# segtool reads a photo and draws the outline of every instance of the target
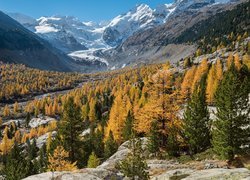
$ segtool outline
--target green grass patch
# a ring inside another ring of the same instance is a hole
[[[181,175],[175,175],[169,178],[171,180],[180,180],[189,176],[189,174],[183,174]]]
[[[183,163],[184,164],[194,160],[192,158],[190,155],[183,155],[177,158],[178,162]]]
[[[209,149],[205,151],[194,155],[194,159],[200,161],[208,159],[211,160],[215,159],[216,156],[213,150],[211,149]]]

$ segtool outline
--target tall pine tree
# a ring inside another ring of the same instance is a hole
[[[64,104],[63,109],[63,116],[59,125],[59,134],[62,138],[63,146],[65,150],[69,152],[69,158],[72,163],[76,161],[80,162],[81,156],[81,144],[80,135],[83,131],[80,108],[74,103],[74,99],[71,97],[69,97]]]
[[[108,158],[116,152],[118,148],[118,146],[114,139],[114,137],[112,131],[110,131],[109,134],[109,136],[105,143],[104,150],[104,156],[106,160]]]
[[[148,166],[143,155],[142,141],[139,137],[138,139],[133,136],[132,136],[129,142],[129,143],[128,147],[131,151],[125,159],[120,162],[117,166],[120,171],[127,177],[128,177],[133,180],[139,179],[141,180],[145,180],[149,179],[149,175],[147,171],[148,170]]]
[[[213,124],[213,129],[212,134],[213,139],[212,143],[215,151],[221,158],[231,160],[235,157],[234,156],[242,151],[244,146],[250,144],[249,140],[250,134],[250,117],[249,119],[250,111],[249,99],[250,87],[250,75],[248,69],[244,66],[239,73],[233,62],[228,71],[225,73],[220,85],[215,95],[215,100],[217,111],[215,120]]]
[[[160,149],[160,138],[159,127],[157,121],[153,121],[151,126],[150,128],[149,137],[149,141],[147,145],[147,147],[148,151],[154,155],[155,156],[156,156]]]
[[[29,172],[27,172],[26,163],[27,165],[25,158],[22,153],[20,148],[19,148],[17,143],[15,143],[10,153],[7,158],[7,162],[3,169],[3,174],[4,174],[6,179],[10,179],[12,180],[17,179],[21,179],[26,177]]]
[[[206,103],[206,75],[203,75],[203,76],[200,81],[197,85],[193,93],[191,98],[188,103],[184,113],[184,135],[187,143],[189,147],[190,153],[193,154],[198,153],[206,149],[210,146],[210,131],[209,112]]]
[[[122,131],[123,139],[125,141],[129,140],[131,136],[132,132],[133,124],[133,120],[134,118],[131,112],[132,111],[129,111],[125,122],[125,125]]]

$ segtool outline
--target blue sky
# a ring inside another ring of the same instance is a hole
[[[103,20],[108,20],[118,15],[127,11],[135,6],[135,5],[143,3],[147,4],[153,8],[160,4],[169,3],[173,0],[0,0],[0,10],[7,12],[17,12],[21,13],[37,18],[41,16],[62,15],[72,15],[77,17],[82,20],[87,21],[94,21],[99,22]]]

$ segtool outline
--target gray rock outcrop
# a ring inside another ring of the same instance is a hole
[[[196,180],[205,180],[218,179],[223,180],[225,179],[250,180],[250,171],[245,168],[228,169],[220,168],[213,168],[216,167],[224,167],[216,165],[216,161],[206,161],[202,162],[205,168],[209,162],[209,165],[213,163],[213,167],[208,167],[212,169],[197,170],[194,166],[186,164],[182,164],[176,161],[172,160],[147,160],[150,176],[152,180],[164,180],[173,179]],[[53,175],[52,172],[48,172],[31,176],[24,179],[26,180],[50,180],[53,178],[57,180],[104,180],[115,179],[117,180],[126,179],[115,167],[117,163],[125,158],[129,152],[128,146],[128,142],[124,142],[118,149],[117,152],[102,164],[96,168],[88,168],[79,170],[72,172],[55,172]],[[144,149],[147,142],[147,138],[142,138],[142,144]]]

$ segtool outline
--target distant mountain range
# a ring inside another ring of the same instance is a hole
[[[70,66],[71,59],[67,56],[51,46],[48,42],[39,37],[25,28],[20,24],[5,14],[0,11],[0,61],[6,62],[17,63],[25,64],[29,66],[46,70],[69,71],[71,71]]]
[[[246,0],[238,0],[234,1],[226,0],[178,0],[172,3],[160,5],[155,9],[150,8],[148,5],[144,4],[139,5],[127,12],[105,23],[83,22],[74,17],[62,16],[42,17],[38,19],[34,19],[25,15],[14,13],[7,14],[32,32],[40,37],[39,41],[43,39],[49,42],[53,48],[51,49],[57,49],[68,55],[69,60],[65,60],[70,65],[69,69],[82,71],[105,70],[120,68],[130,65],[137,65],[143,63],[150,63],[163,61],[170,57],[174,59],[182,58],[190,54],[195,50],[195,46],[177,45],[167,46],[184,31],[200,21],[208,18],[222,11],[232,8],[237,4]],[[74,58],[75,62],[72,62],[70,58]]]

